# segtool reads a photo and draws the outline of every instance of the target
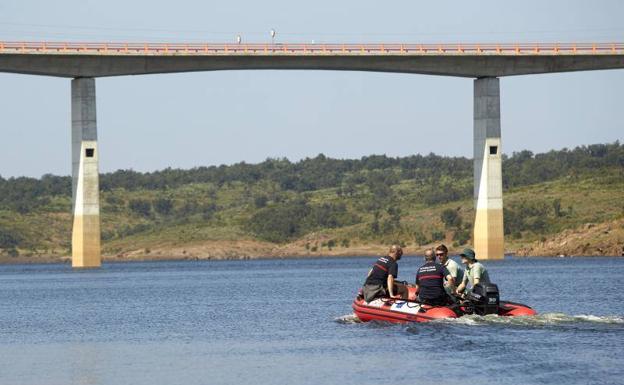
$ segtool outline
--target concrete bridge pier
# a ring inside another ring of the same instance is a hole
[[[502,187],[502,165],[500,111],[500,92],[499,79],[495,77],[485,77],[474,80],[474,195],[475,203],[474,244],[476,254],[478,259],[504,259],[504,237]]]
[[[97,137],[95,78],[76,78],[71,81],[72,147],[72,176],[73,216],[72,245],[72,267],[77,268],[95,268],[101,266],[100,242],[99,180]]]

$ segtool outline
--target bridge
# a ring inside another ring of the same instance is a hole
[[[473,240],[477,255],[482,259],[498,259],[504,256],[501,134],[499,77],[576,71],[624,69],[624,43],[508,44],[305,44],[298,43],[242,44],[92,43],[60,42],[0,42],[0,72],[63,77],[71,78],[72,134],[72,188],[73,204],[72,265],[77,268],[101,266],[100,240],[99,169],[98,160],[95,77],[225,70],[327,70],[368,71],[466,77],[474,78],[474,190],[475,212]]]

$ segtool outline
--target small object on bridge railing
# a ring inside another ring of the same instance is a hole
[[[615,44],[612,44],[612,48],[611,46],[612,53],[616,53],[616,49]]]
[[[516,54],[520,54],[521,51],[519,46],[517,45],[516,44],[515,50]]]

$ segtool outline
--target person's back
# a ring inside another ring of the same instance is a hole
[[[373,299],[378,297],[387,296],[394,298],[396,292],[400,298],[407,298],[408,294],[407,287],[401,284],[395,283],[395,279],[398,275],[398,266],[397,261],[401,259],[403,252],[400,246],[394,245],[390,248],[388,256],[380,257],[375,263],[369,272],[362,288],[362,294],[366,302],[370,302]]]
[[[434,305],[444,305],[449,301],[444,286],[444,278],[449,275],[449,271],[442,265],[433,261],[428,261],[418,269],[416,276],[416,284],[418,287],[418,295],[421,302]]]
[[[395,277],[398,275],[398,266],[395,260],[388,256],[384,256],[379,258],[375,263],[372,268],[371,272],[366,279],[365,285],[376,285],[387,286],[387,278],[389,274]]]

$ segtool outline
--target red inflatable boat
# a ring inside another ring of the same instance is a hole
[[[481,315],[496,314],[500,316],[528,316],[537,315],[536,311],[527,305],[506,301],[499,301],[498,288],[494,283],[486,285],[476,285],[471,294],[458,303],[445,306],[431,306],[417,302],[415,288],[409,287],[409,300],[382,298],[378,298],[366,303],[360,292],[354,301],[352,306],[357,317],[364,322],[374,320],[398,323],[415,322],[428,322],[436,319],[455,318],[468,314],[476,314]]]

